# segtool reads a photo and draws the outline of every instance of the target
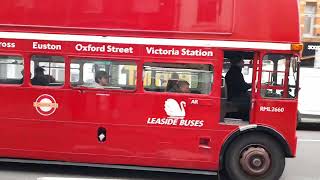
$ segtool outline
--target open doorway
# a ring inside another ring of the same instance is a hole
[[[248,124],[250,119],[251,99],[251,87],[253,76],[253,66],[254,52],[246,51],[224,51],[224,55],[222,76],[221,97],[221,122],[229,124],[229,123],[234,124]]]

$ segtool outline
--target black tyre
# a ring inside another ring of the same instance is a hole
[[[297,129],[298,127],[301,123],[302,121],[301,114],[298,110],[297,117]]]
[[[225,172],[230,180],[278,180],[281,176],[284,170],[285,162],[285,156],[283,151],[279,144],[271,137],[262,133],[251,133],[253,134],[243,135],[237,138],[228,148],[224,158]]]

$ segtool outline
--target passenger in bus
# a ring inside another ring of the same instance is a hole
[[[183,80],[178,80],[176,84],[174,84],[170,90],[167,92],[171,92],[184,93],[190,93],[190,87],[189,89],[190,84],[187,81]]]
[[[56,81],[54,77],[50,75],[45,75],[45,76],[49,83],[55,83]]]
[[[241,72],[243,67],[244,67],[244,62],[242,57],[240,56],[235,56],[230,60],[231,64],[231,66],[225,77],[226,80],[227,90],[228,101],[231,101],[233,105],[237,106],[238,112],[233,114],[232,116],[237,116],[235,117],[231,117],[234,118],[239,118],[248,121],[249,119],[249,113],[251,101],[251,97],[249,91],[247,90],[251,89],[251,85],[245,82],[243,75]]]
[[[31,81],[32,85],[36,85],[45,86],[49,85],[49,81],[44,74],[44,70],[45,72],[44,68],[43,68],[39,66],[35,68],[35,74]]]
[[[109,76],[106,71],[98,71],[97,73],[96,71],[95,78],[95,82],[96,82],[94,86],[96,88],[105,88],[109,83]]]
[[[178,73],[175,72],[171,74],[171,78],[168,80],[167,84],[166,91],[171,92],[176,92],[177,90],[177,84],[179,80],[179,76]]]
[[[177,84],[178,90],[177,92],[184,93],[190,93],[190,89],[189,87],[190,85],[188,81],[183,80],[179,80]]]

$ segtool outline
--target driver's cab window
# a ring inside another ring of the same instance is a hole
[[[298,91],[299,90],[298,83],[299,79],[298,76],[298,72],[299,64],[298,66],[299,58],[296,56],[292,56],[290,60],[289,77],[289,86],[288,95],[290,98],[294,98],[297,97]]]
[[[297,64],[298,58],[294,56],[290,55],[274,54],[266,54],[263,58],[260,93],[262,97],[267,98],[295,98],[296,96],[297,68]]]

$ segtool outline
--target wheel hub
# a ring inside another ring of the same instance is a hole
[[[242,151],[241,155],[240,162],[242,168],[246,173],[250,175],[259,176],[263,175],[270,169],[271,165],[271,159],[268,153],[264,148],[260,147],[251,147],[247,149],[243,151]]]

